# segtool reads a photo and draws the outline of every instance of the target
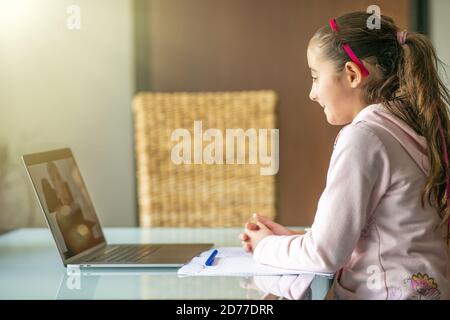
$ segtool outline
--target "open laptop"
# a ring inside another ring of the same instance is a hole
[[[152,244],[108,245],[106,240],[92,202],[73,155],[69,148],[25,155],[22,158],[43,212],[65,266],[72,265],[83,267],[98,267],[102,268],[111,267],[178,267],[186,263],[195,256],[211,248],[213,243],[171,244]]]

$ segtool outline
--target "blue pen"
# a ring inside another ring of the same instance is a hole
[[[216,254],[217,256],[218,251],[219,250],[215,249],[208,258],[205,263],[206,266],[210,266],[213,264]]]

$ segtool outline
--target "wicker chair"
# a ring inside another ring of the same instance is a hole
[[[223,154],[224,164],[175,164],[171,158],[172,148],[178,143],[171,139],[174,130],[180,128],[188,129],[193,138],[194,121],[202,121],[203,132],[210,128],[216,128],[223,132],[228,128],[257,129],[275,129],[275,118],[276,94],[272,91],[249,91],[244,92],[190,93],[185,92],[175,93],[140,93],[134,98],[133,105],[135,128],[136,171],[138,188],[139,224],[145,227],[222,227],[243,226],[253,212],[260,212],[271,218],[275,218],[275,175],[260,175],[261,164],[255,164],[225,164],[225,150]],[[246,142],[245,159],[248,159],[249,148]],[[203,147],[210,143],[203,140]]]

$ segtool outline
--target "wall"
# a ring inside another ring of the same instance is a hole
[[[68,146],[73,150],[101,221],[107,226],[132,226],[136,223],[131,102],[134,86],[134,67],[132,0],[72,0],[0,0],[0,144],[6,144],[9,152],[7,163],[0,167],[0,230],[24,226],[44,226],[44,219],[38,207],[19,157],[23,154]],[[69,15],[66,10],[71,3],[81,7],[81,30],[70,30],[65,26]]]
[[[448,18],[448,14],[450,11],[450,1],[446,0],[431,0],[430,3],[430,31],[432,40],[436,48],[439,57],[446,65],[447,63],[446,71],[450,77],[450,69],[448,66],[450,66],[450,38],[448,32],[450,29],[450,21]],[[447,77],[446,83],[450,89],[450,82]]]
[[[308,99],[311,83],[310,72],[307,66],[306,53],[307,44],[316,29],[327,23],[330,18],[355,10],[366,10],[369,5],[378,4],[383,14],[392,15],[400,27],[408,27],[409,1],[363,1],[261,0],[191,0],[187,1],[167,0],[152,0],[149,11],[150,73],[150,88],[155,91],[210,91],[272,89],[279,93],[280,170],[277,176],[278,196],[278,221],[290,225],[308,225],[312,223],[319,197],[325,185],[325,179],[334,140],[339,128],[330,126],[326,121],[322,109]]]

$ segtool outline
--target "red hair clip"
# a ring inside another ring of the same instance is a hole
[[[356,64],[357,64],[360,69],[363,76],[368,76],[369,72],[362,62],[356,55],[347,43],[342,44],[343,49],[351,60]],[[338,29],[337,24],[334,18],[330,19],[329,23],[331,28],[333,32],[338,32]]]

